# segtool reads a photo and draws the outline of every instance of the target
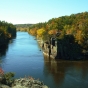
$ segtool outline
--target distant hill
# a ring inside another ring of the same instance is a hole
[[[17,24],[13,25],[15,26],[17,31],[28,31],[29,30],[29,26],[30,27],[34,24]]]

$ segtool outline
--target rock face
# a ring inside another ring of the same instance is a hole
[[[12,88],[6,85],[0,84],[0,88]]]
[[[50,88],[48,86],[44,85],[44,83],[38,80],[34,80],[33,78],[19,78],[21,79],[16,79],[12,85],[12,87],[11,87],[4,85],[0,85],[0,88]]]

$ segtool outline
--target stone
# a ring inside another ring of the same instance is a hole
[[[6,86],[7,85],[0,86],[2,88],[48,88],[48,86],[44,85],[44,83],[38,80],[36,80],[28,78],[24,79],[26,78],[22,78],[18,79],[15,79],[15,82],[14,82],[12,87]]]

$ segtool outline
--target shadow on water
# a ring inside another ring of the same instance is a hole
[[[9,44],[0,46],[0,57],[5,56],[8,49],[8,45]]]
[[[0,68],[2,63],[3,63],[6,56],[6,53],[8,49],[8,45],[9,44],[0,46]]]
[[[5,45],[0,46],[0,60],[4,59],[6,55],[6,53],[8,50],[9,44],[13,44],[13,41],[14,39],[11,40],[10,39],[8,44],[3,44]]]
[[[57,60],[49,58],[46,56],[44,56],[44,62],[45,66],[44,69],[44,73],[46,76],[51,75],[52,75],[53,78],[55,83],[55,84],[58,86],[53,88],[68,88],[72,87],[73,88],[77,87],[78,88],[87,88],[88,84],[88,67],[87,69],[88,65],[88,61],[69,61],[61,60],[55,61]]]

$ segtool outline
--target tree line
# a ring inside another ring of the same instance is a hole
[[[22,31],[26,32],[30,29],[28,28],[34,24],[15,24],[16,30],[18,31]]]
[[[36,37],[41,39],[41,38],[45,41],[50,39],[48,38],[55,36],[58,41],[58,47],[61,47],[62,49],[59,48],[59,50],[58,55],[62,57],[62,56],[66,55],[64,56],[69,58],[70,56],[70,55],[74,56],[74,58],[78,57],[79,55],[81,56],[83,54],[87,54],[88,52],[88,12],[81,12],[83,13],[72,14],[69,16],[62,16],[57,18],[53,18],[49,20],[48,21],[48,22],[39,23],[35,24],[30,27],[29,26],[29,31],[28,31],[31,35],[36,36]],[[71,52],[73,53],[69,54]],[[69,49],[69,52],[66,51],[68,51]],[[66,53],[64,52],[68,52]],[[66,48],[67,47],[69,48]]]

